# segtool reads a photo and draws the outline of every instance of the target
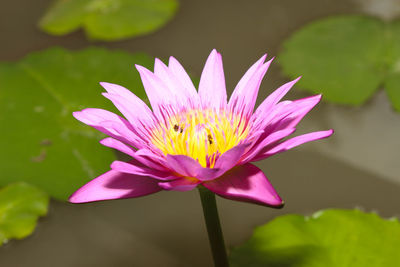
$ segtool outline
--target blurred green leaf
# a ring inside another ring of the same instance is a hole
[[[379,87],[385,83],[388,94],[396,108],[400,111],[400,81],[398,77],[400,70],[400,50],[399,23],[385,23],[374,17],[355,16],[338,16],[320,20],[307,25],[292,35],[283,45],[284,50],[279,57],[284,73],[293,78],[302,74],[303,78],[299,83],[300,87],[313,93],[322,93],[326,100],[337,103],[353,105],[359,105],[365,102]]]
[[[173,17],[176,12],[178,5],[178,0],[56,0],[44,16],[39,23],[40,28],[49,34],[58,35],[64,35],[83,27],[90,38],[107,41],[124,39],[153,32],[162,26]]]
[[[391,101],[393,106],[396,110],[400,112],[400,21],[396,21],[390,25],[390,31],[388,31],[387,36],[391,40],[387,58],[389,59],[390,67],[387,76],[385,79],[384,86],[387,93]]]
[[[113,51],[97,48],[91,48],[76,52],[55,48],[29,55],[16,63],[0,63],[0,123],[1,127],[0,136],[0,185],[5,185],[11,182],[24,181],[37,186],[56,198],[64,200],[79,187],[103,172],[107,171],[112,161],[115,157],[111,150],[100,145],[97,141],[103,136],[97,131],[73,119],[72,112],[89,107],[103,108],[116,112],[112,104],[100,94],[104,91],[99,84],[100,81],[117,83],[133,90],[138,97],[145,99],[145,93],[139,76],[134,67],[135,63],[151,68],[154,60],[144,54],[130,54],[125,52]]]
[[[373,213],[364,213],[358,210],[343,210],[334,209],[316,212],[313,216],[287,215],[276,218],[266,225],[256,228],[252,237],[244,244],[234,249],[230,255],[232,266],[259,267],[263,266],[276,267],[365,267],[400,266],[400,255],[398,251],[400,244],[400,224],[397,219],[385,220]]]
[[[34,187],[25,183],[15,183],[0,189],[0,246],[12,238],[21,239],[31,234],[35,227],[39,216],[43,216],[47,214],[49,199],[45,193]]]

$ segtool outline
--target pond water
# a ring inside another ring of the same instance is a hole
[[[400,199],[400,140],[400,115],[391,109],[385,94],[377,93],[364,107],[352,108],[322,103],[301,123],[300,132],[313,130],[334,128],[337,133],[329,139],[309,144],[258,163],[287,203],[281,211],[254,205],[218,199],[219,208],[227,246],[231,247],[241,243],[251,235],[253,227],[264,223],[278,215],[289,213],[307,214],[323,208],[350,208],[359,207],[367,211],[375,211],[384,217],[398,216]],[[30,52],[57,45],[73,49],[94,45],[130,51],[142,51],[156,57],[165,58],[172,55],[179,59],[183,65],[195,75],[199,75],[208,54],[212,48],[217,48],[223,55],[227,87],[231,91],[248,66],[266,52],[273,56],[278,54],[283,40],[306,23],[329,15],[374,12],[385,17],[393,17],[388,12],[399,11],[399,1],[347,1],[309,0],[305,1],[273,0],[233,1],[225,0],[183,1],[176,17],[162,29],[150,35],[129,40],[111,43],[89,42],[81,31],[64,37],[51,37],[36,29],[36,23],[50,2],[49,0],[20,0],[3,3],[0,13],[0,26],[2,37],[0,44],[0,60],[16,60]],[[195,190],[188,192],[165,192],[141,198],[80,205],[75,205],[52,201],[48,216],[41,219],[33,235],[21,241],[11,241],[0,248],[0,266],[50,266],[212,266],[211,257],[198,194]],[[263,99],[275,88],[289,80],[281,73],[277,58],[264,80],[260,90],[259,101]],[[306,95],[296,90],[289,94],[289,98],[298,98]]]

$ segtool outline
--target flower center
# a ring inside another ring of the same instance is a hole
[[[175,155],[185,155],[193,158],[199,162],[202,166],[212,168],[216,160],[220,155],[238,144],[248,136],[250,129],[249,119],[237,114],[224,110],[215,110],[211,109],[205,110],[196,109],[194,110],[188,110],[169,117],[163,122],[158,125],[152,132],[151,142],[166,155],[168,154]]]

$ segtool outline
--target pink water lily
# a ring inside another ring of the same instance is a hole
[[[260,84],[272,61],[265,62],[266,54],[262,57],[246,72],[237,85],[231,97],[227,100],[223,67],[221,55],[214,49],[208,58],[201,76],[199,87],[197,92],[190,78],[178,61],[170,56],[168,66],[156,58],[153,72],[141,66],[135,66],[139,72],[152,109],[130,91],[118,85],[109,83],[101,83],[107,92],[102,94],[112,101],[125,118],[105,110],[90,108],[74,113],[75,118],[110,136],[100,141],[104,146],[111,147],[128,155],[132,158],[129,162],[115,161],[111,164],[111,170],[89,182],[74,193],[69,200],[74,203],[138,197],[165,190],[187,191],[201,185],[221,197],[275,207],[283,206],[283,202],[262,171],[250,162],[264,159],[307,142],[325,138],[333,134],[332,130],[309,133],[288,139],[289,135],[293,134],[298,123],[321,100],[321,95],[290,101],[280,101],[299,78],[283,85],[266,98],[254,112],[255,104]]]

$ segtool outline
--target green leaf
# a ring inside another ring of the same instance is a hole
[[[256,229],[251,239],[244,244],[234,249],[230,255],[232,266],[247,266],[256,267],[260,266],[299,267],[362,267],[400,266],[400,255],[398,251],[400,244],[400,224],[397,219],[385,220],[373,213],[365,213],[358,210],[345,210],[333,209],[318,212],[311,216],[287,215],[276,218],[269,223]]]
[[[56,0],[44,16],[39,23],[40,28],[49,34],[58,35],[64,35],[76,30],[80,27],[84,28],[88,36],[93,39],[104,40],[118,40],[150,33],[158,29],[171,19],[176,12],[178,5],[177,0]]]
[[[325,99],[332,102],[353,105],[359,105],[363,103],[383,84],[391,69],[398,68],[400,59],[399,32],[398,28],[374,18],[362,16],[337,16],[314,22],[294,33],[283,45],[284,49],[280,56],[280,62],[285,73],[292,78],[303,75],[299,86],[313,93],[322,93]],[[388,81],[388,87],[400,88],[396,77],[392,77],[393,81]],[[400,98],[393,94],[391,96],[394,102],[399,102]]]
[[[391,101],[394,108],[400,113],[400,21],[397,21],[392,24],[388,33],[389,36],[387,37],[391,39],[390,46],[388,54],[388,58],[390,58],[390,67],[386,78],[384,84],[384,86],[389,98]]]
[[[111,150],[102,146],[98,142],[103,136],[97,131],[73,118],[72,112],[90,107],[104,108],[116,112],[112,104],[100,94],[105,90],[98,83],[102,81],[116,83],[134,90],[137,96],[144,99],[145,95],[139,76],[134,67],[135,63],[151,68],[154,61],[144,54],[133,54],[96,48],[92,48],[76,52],[71,52],[60,48],[56,48],[29,55],[17,63],[0,63],[0,125],[2,125],[0,133],[0,185],[5,185],[11,182],[24,181],[37,186],[56,198],[63,200],[86,182],[109,169],[111,163],[115,157]]]
[[[45,193],[34,187],[25,183],[17,183],[6,186],[0,190],[0,246],[12,238],[21,239],[31,234],[35,227],[39,216],[43,216],[47,214],[49,199]]]

